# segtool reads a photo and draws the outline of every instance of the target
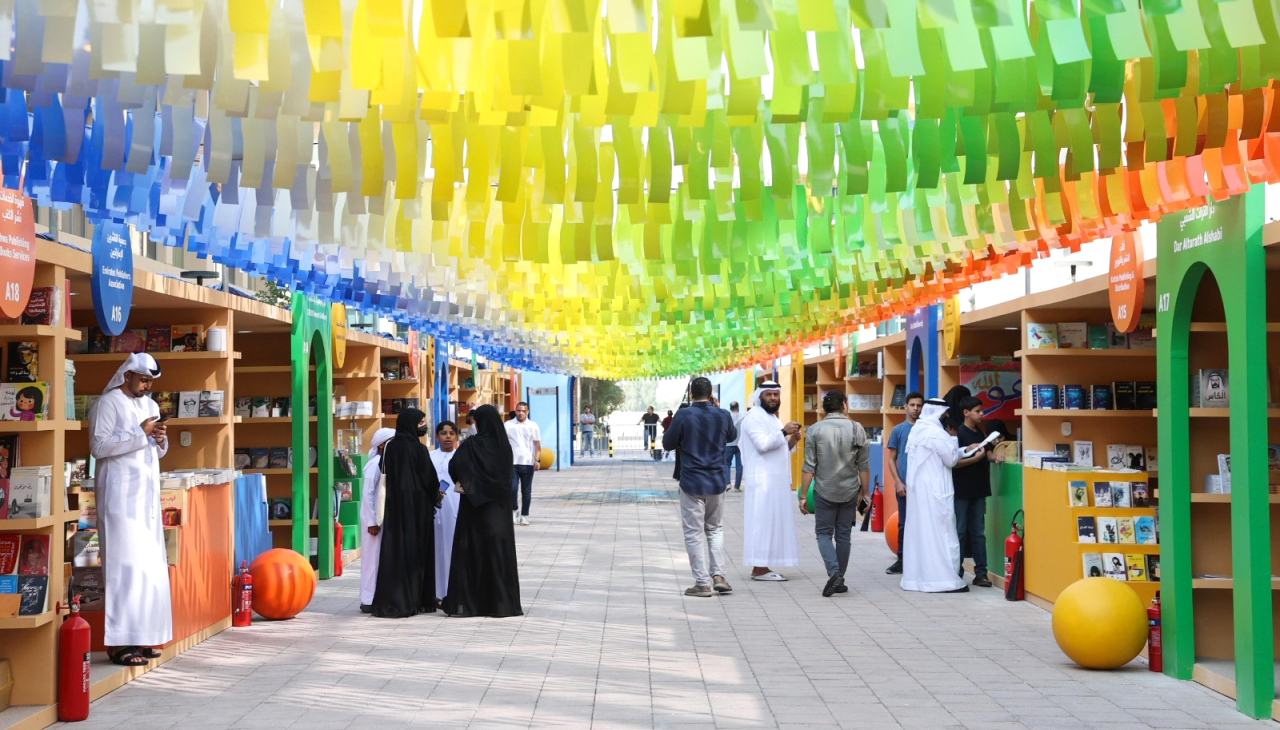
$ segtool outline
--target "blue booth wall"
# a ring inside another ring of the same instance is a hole
[[[571,378],[567,376],[528,371],[522,371],[522,388],[518,399],[528,401],[530,406],[530,416],[539,426],[542,438],[541,447],[551,449],[556,455],[557,462],[563,469],[571,465],[572,449],[572,426],[574,419],[572,408],[572,387]],[[559,387],[559,429],[556,428],[556,397],[552,395],[527,395],[530,389],[554,387]]]

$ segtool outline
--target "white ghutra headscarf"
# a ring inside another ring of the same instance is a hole
[[[761,407],[761,395],[767,391],[780,391],[781,387],[777,382],[770,380],[763,383],[753,392],[749,402],[752,407]]]
[[[909,435],[906,449],[909,453],[916,446],[927,440],[944,440],[956,444],[956,437],[949,435],[940,422],[940,418],[948,412],[948,406],[945,401],[938,399],[931,399],[925,402],[920,416],[912,428]]]
[[[150,354],[144,353],[132,353],[124,362],[109,381],[103,392],[104,395],[121,386],[125,381],[125,373],[135,373],[143,375],[148,375],[154,378],[159,378],[161,374],[160,366]]]

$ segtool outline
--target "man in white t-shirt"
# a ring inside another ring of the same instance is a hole
[[[536,423],[528,419],[529,409],[527,402],[520,401],[516,406],[516,418],[506,422],[505,426],[513,456],[512,494],[513,520],[517,525],[529,525],[528,517],[531,499],[531,490],[533,474],[539,467],[539,456],[541,451],[540,430]],[[516,511],[516,500],[520,498],[520,509]]]
[[[583,444],[581,452],[583,456],[589,453],[594,454],[594,445],[593,441],[596,418],[590,406],[586,406],[579,418],[580,431]]]

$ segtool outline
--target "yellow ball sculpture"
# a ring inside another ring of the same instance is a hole
[[[1052,616],[1052,631],[1060,649],[1077,664],[1092,669],[1114,669],[1126,664],[1139,654],[1147,640],[1146,610],[1136,591],[1125,583],[1104,577],[1093,577],[1076,581],[1063,591],[1054,605]]]
[[[555,460],[555,456],[552,450],[548,448],[542,448],[539,457],[539,465],[542,470],[550,469],[554,464]]]

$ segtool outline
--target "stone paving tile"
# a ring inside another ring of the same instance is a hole
[[[359,563],[348,567],[343,577],[322,583],[309,609],[293,620],[226,631],[94,703],[84,729],[172,727],[337,730],[528,728],[774,728],[945,729],[1208,728],[1272,725],[1239,715],[1231,701],[1196,684],[1149,673],[1141,660],[1117,672],[1090,672],[1074,666],[1055,648],[1047,613],[1027,603],[1007,603],[998,591],[977,589],[961,596],[904,593],[883,569],[892,559],[880,534],[855,532],[847,595],[821,598],[825,578],[813,538],[813,519],[796,514],[802,566],[782,570],[788,583],[754,583],[742,564],[742,494],[729,493],[725,510],[727,573],[735,592],[711,599],[687,599],[681,592],[691,584],[670,464],[620,458],[595,460],[564,471],[536,475],[531,526],[516,529],[525,617],[514,619],[450,619],[437,614],[400,621],[377,620],[358,613]]]

